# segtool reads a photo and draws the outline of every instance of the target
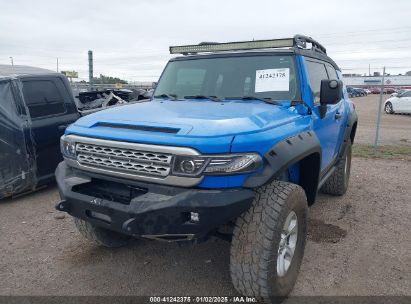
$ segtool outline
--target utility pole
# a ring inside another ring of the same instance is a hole
[[[90,90],[93,84],[93,53],[90,49],[88,52],[89,74],[89,88]]]
[[[56,60],[56,64],[57,74],[59,71],[59,59],[57,56]]]
[[[376,129],[376,133],[374,145],[374,148],[377,148],[379,136],[379,132],[381,115],[383,98],[384,91],[385,73],[385,67],[384,65],[383,72],[381,85],[380,92],[380,96],[378,112]]]
[[[11,65],[14,66],[13,56],[12,58],[12,56],[8,57],[11,59]]]

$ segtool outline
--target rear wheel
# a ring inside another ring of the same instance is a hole
[[[384,109],[387,114],[392,114],[394,113],[392,104],[389,102],[388,101],[385,105]]]
[[[304,253],[307,224],[307,214],[308,210],[305,192],[300,186],[286,182],[274,181],[270,184],[258,189],[252,207],[237,219],[231,246],[230,272],[233,284],[237,291],[246,296],[253,296],[269,302],[276,296],[286,296],[292,289],[295,283]]]
[[[112,248],[121,247],[127,245],[131,238],[130,236],[125,235],[93,225],[91,223],[78,218],[74,218],[75,224],[82,236],[100,246],[108,247]]]
[[[351,164],[352,149],[351,140],[347,145],[346,150],[344,154],[344,158],[340,160],[334,172],[328,179],[324,184],[321,191],[328,194],[341,196],[341,195],[345,194],[346,190],[347,190],[349,181]]]

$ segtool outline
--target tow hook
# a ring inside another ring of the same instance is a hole
[[[55,205],[55,207],[56,209],[60,211],[68,212],[69,210],[69,203],[67,201],[63,200],[59,202]]]

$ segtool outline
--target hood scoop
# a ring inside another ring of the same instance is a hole
[[[162,133],[173,134],[177,134],[180,130],[179,128],[161,127],[155,126],[137,125],[119,124],[107,123],[103,122],[105,123],[98,123],[93,126],[96,127],[102,127],[120,129],[136,130],[140,131],[153,132]]]

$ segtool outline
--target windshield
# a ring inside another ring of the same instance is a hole
[[[248,56],[224,57],[213,58],[191,59],[171,61],[166,67],[154,93],[155,96],[172,96],[179,99],[188,98],[195,96],[209,96],[216,97],[220,99],[240,98],[246,96],[251,96],[261,98],[269,98],[273,100],[300,100],[298,85],[294,60],[294,56],[284,55],[252,55]]]

